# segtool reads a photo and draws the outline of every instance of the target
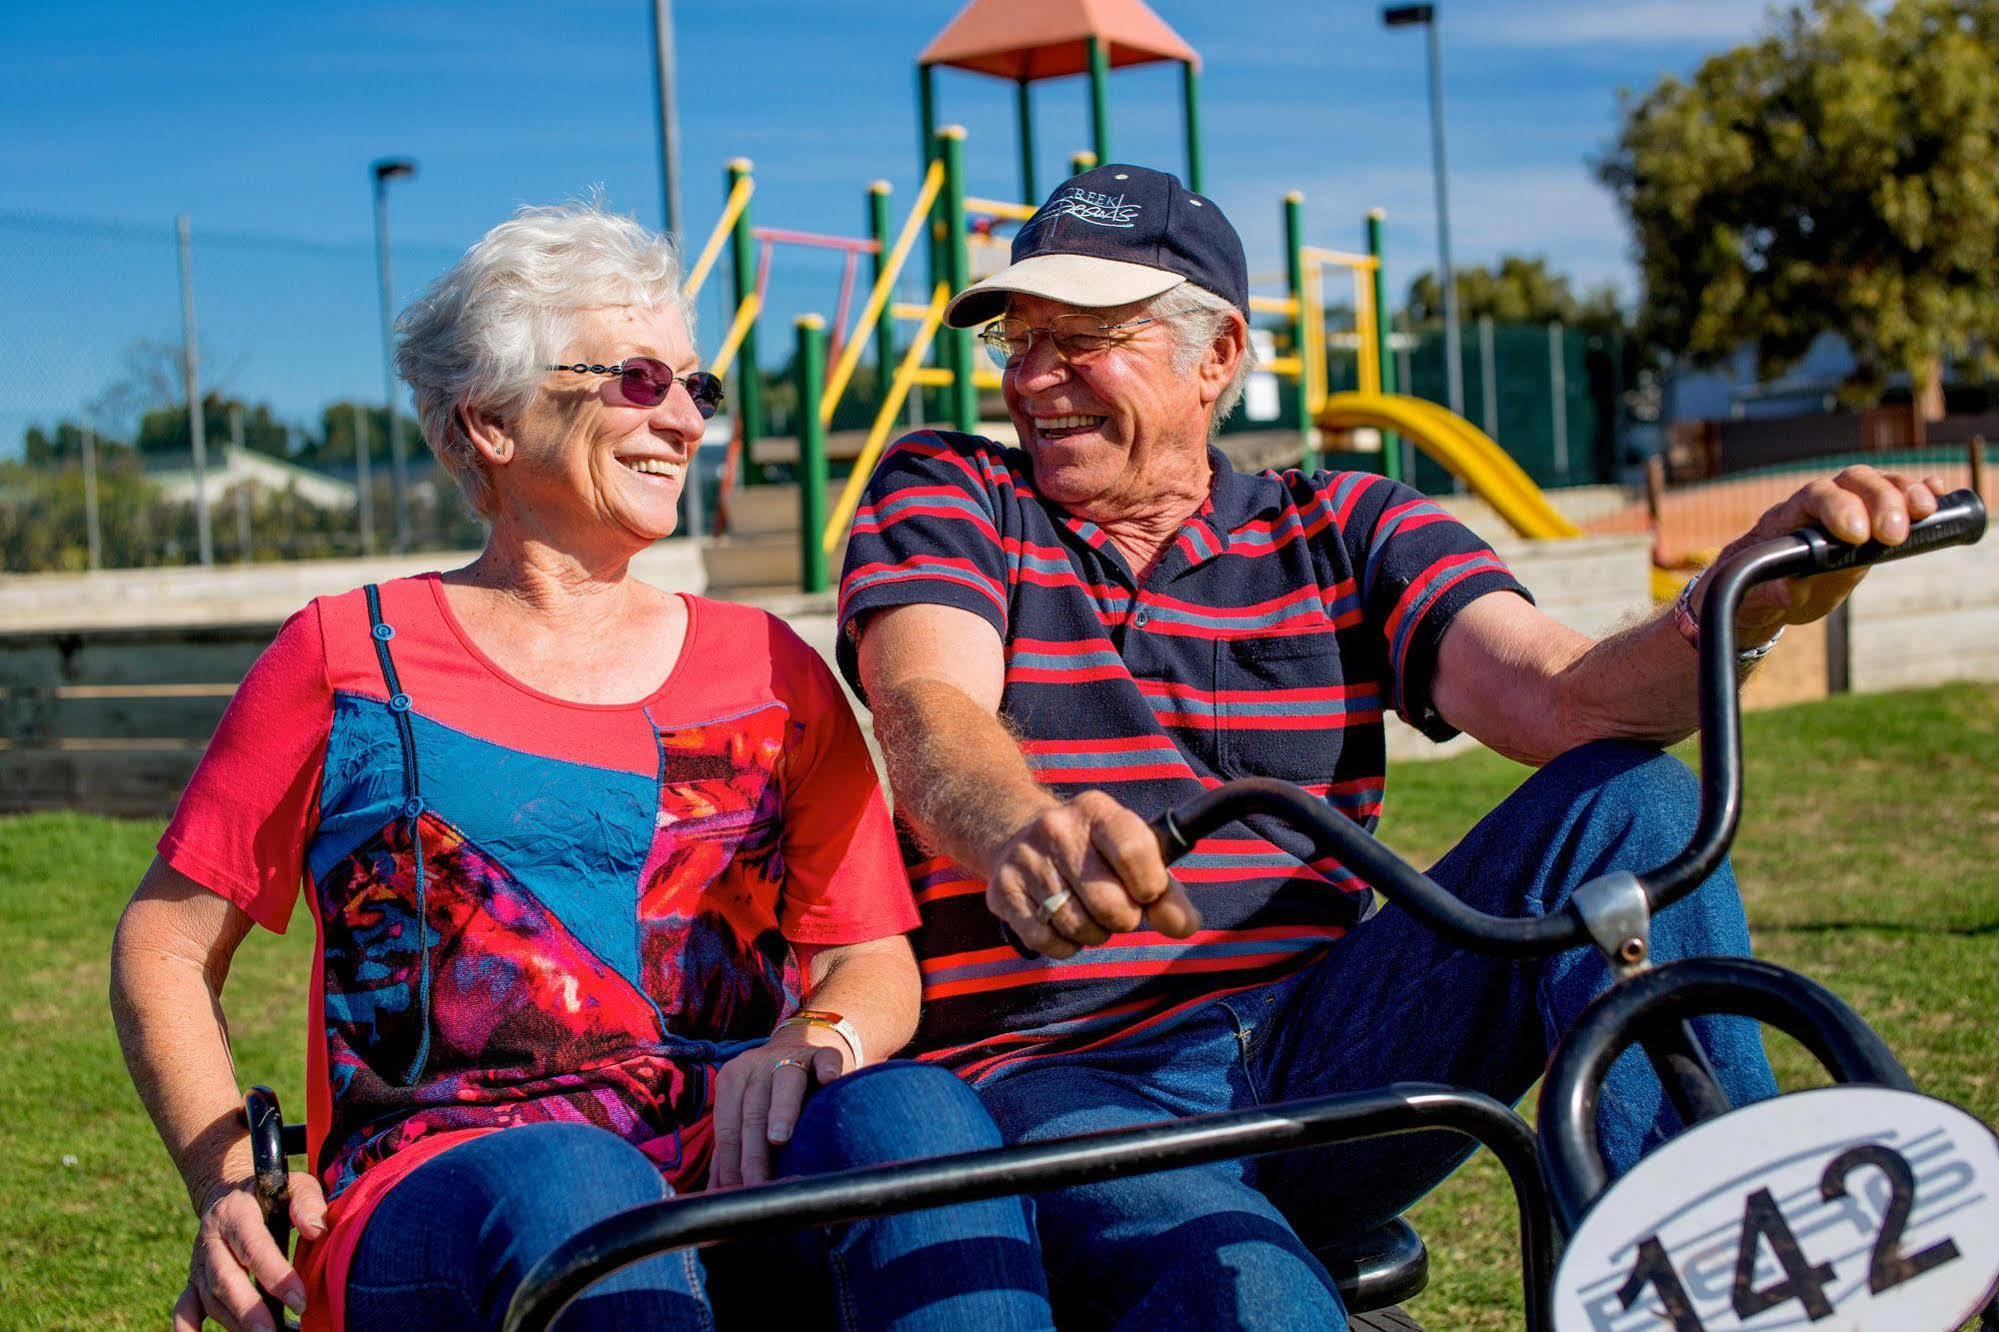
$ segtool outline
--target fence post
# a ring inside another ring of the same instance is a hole
[[[945,278],[954,297],[970,284],[965,202],[964,157],[965,129],[954,124],[938,131],[945,170],[945,183],[941,198],[945,208]],[[972,335],[970,329],[945,329],[952,378],[949,412],[955,430],[975,432],[978,425],[977,392],[973,379]]]
[[[1566,398],[1564,330],[1559,320],[1551,320],[1548,324],[1552,407],[1554,439],[1553,462],[1557,485],[1566,485],[1569,479]]]
[[[1398,390],[1399,382],[1396,363],[1392,353],[1391,310],[1387,294],[1383,230],[1386,212],[1379,207],[1369,210],[1366,221],[1366,246],[1368,254],[1375,260],[1371,297],[1374,311],[1375,353],[1380,393],[1393,396]],[[1385,430],[1382,434],[1382,452],[1383,474],[1391,480],[1404,480],[1401,439],[1395,432]]]
[[[249,486],[246,481],[235,486],[235,512],[240,559],[245,563],[250,562],[252,551],[252,527],[249,494]],[[229,419],[231,439],[230,461],[235,461],[244,452],[245,440],[242,403],[231,403]]]
[[[822,545],[828,477],[825,427],[816,406],[824,392],[825,323],[816,313],[796,318],[794,373],[797,399],[798,481],[800,492],[801,589],[808,593],[824,592],[827,586],[827,557]]]
[[[203,567],[214,564],[211,523],[206,486],[206,450],[205,417],[200,396],[196,325],[191,260],[191,241],[188,215],[182,213],[177,220],[177,227],[183,320],[183,376],[190,430],[192,462],[195,478],[195,500],[198,558]]]
[[[365,557],[374,555],[374,540],[371,445],[368,436],[366,416],[363,406],[358,402],[351,405],[356,459],[356,476],[361,553]]]
[[[82,414],[82,459],[88,558],[88,568],[93,571],[100,570],[102,561],[101,534],[98,506],[94,426],[90,412],[87,407]]]
[[[1969,484],[1974,493],[1982,497],[1984,493],[1986,441],[1982,435],[1973,435],[1969,445]]]
[[[756,321],[752,320],[745,332],[736,355],[737,386],[736,413],[744,463],[744,482],[751,482],[759,471],[750,461],[753,443],[764,434],[762,390]],[[733,316],[756,291],[755,253],[750,205],[746,203],[734,226],[731,241]],[[725,177],[725,198],[734,192],[738,182],[751,174],[754,166],[749,158],[740,157],[728,162]]]
[[[1480,353],[1482,423],[1485,433],[1493,439],[1498,440],[1496,355],[1494,321],[1490,315],[1481,315],[1478,322]]]

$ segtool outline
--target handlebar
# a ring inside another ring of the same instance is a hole
[[[1966,489],[1942,497],[1937,513],[1912,525],[1906,540],[1896,545],[1842,543],[1815,526],[1743,550],[1715,566],[1702,614],[1699,644],[1700,813],[1689,845],[1668,863],[1636,876],[1653,913],[1681,899],[1709,875],[1725,855],[1738,825],[1741,805],[1740,716],[1737,694],[1735,617],[1744,593],[1754,584],[1779,578],[1834,572],[1906,558],[1947,546],[1975,544],[1984,534],[1988,515],[1976,493]],[[1471,948],[1520,956],[1539,956],[1587,942],[1590,933],[1573,902],[1558,914],[1534,918],[1497,917],[1469,906],[1405,861],[1347,817],[1292,784],[1267,779],[1241,779],[1202,793],[1154,819],[1151,825],[1168,865],[1188,853],[1198,841],[1250,813],[1271,815],[1313,838],[1315,854],[1334,858],[1440,934]]]

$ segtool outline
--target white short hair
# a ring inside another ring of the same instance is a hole
[[[1192,370],[1225,331],[1232,315],[1241,314],[1227,299],[1186,281],[1145,303],[1143,309],[1148,316],[1167,321],[1175,342],[1173,369],[1184,373]],[[1241,356],[1233,376],[1215,402],[1209,425],[1211,439],[1241,401],[1249,374],[1256,366],[1254,343],[1245,336]]]
[[[512,421],[527,408],[552,362],[573,333],[575,313],[593,307],[675,308],[693,336],[695,312],[681,294],[681,266],[673,241],[607,209],[599,196],[582,202],[520,208],[512,219],[493,227],[404,311],[397,322],[396,369],[414,391],[422,436],[476,512],[490,517],[492,500],[489,480],[459,416],[462,407],[490,413]]]

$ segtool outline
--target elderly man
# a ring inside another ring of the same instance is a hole
[[[923,1048],[973,1082],[1011,1140],[1024,1141],[1417,1078],[1476,1087],[1512,1101],[1538,1076],[1553,1039],[1608,980],[1594,953],[1523,964],[1461,952],[1391,909],[1370,918],[1365,886],[1283,829],[1244,823],[1207,842],[1170,878],[1143,821],[1208,785],[1253,774],[1298,782],[1371,828],[1382,809],[1385,708],[1440,740],[1462,730],[1539,771],[1429,872],[1475,906],[1509,916],[1551,912],[1596,874],[1659,864],[1685,842],[1696,801],[1691,773],[1658,750],[1696,726],[1694,623],[1685,608],[1598,643],[1546,617],[1489,546],[1413,490],[1369,473],[1239,474],[1210,442],[1249,369],[1246,267],[1240,240],[1217,206],[1155,170],[1113,164],[1066,181],[1018,234],[1010,268],[958,295],[946,317],[957,328],[986,324],[1021,447],[936,431],[906,437],[881,462],[856,521],[842,586],[842,666],[873,707],[922,916]],[[1395,1215],[1450,1172],[1463,1149],[1429,1135],[1113,1181],[1040,1198],[1037,1223],[1063,1326],[1344,1326],[1336,1290],[1291,1221],[1363,1227]],[[1744,542],[1817,521],[1847,540],[1897,541],[1937,504],[1931,488],[1857,468],[1773,508]],[[1655,922],[1657,956],[1746,952],[1748,932],[1727,868]],[[1626,1059],[1605,1089],[1600,1122],[1614,1166],[1626,1167],[1673,1125],[1660,1088],[1640,1060]],[[1739,616],[1746,663],[1791,623],[1822,617],[1849,592],[1854,574],[1756,590]],[[1696,1024],[1710,1058],[1738,1102],[1774,1090],[1755,1028],[1730,1019]]]

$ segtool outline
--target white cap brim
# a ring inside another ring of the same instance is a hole
[[[1008,296],[1018,294],[1039,297],[1085,308],[1111,308],[1149,299],[1188,281],[1180,274],[1143,265],[1076,254],[1046,254],[1022,260],[960,292],[946,307],[943,323],[954,328],[973,328],[1003,314]]]

